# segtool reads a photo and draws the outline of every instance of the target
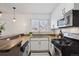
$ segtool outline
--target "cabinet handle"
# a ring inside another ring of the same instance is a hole
[[[52,47],[51,43],[50,46]]]
[[[41,44],[40,40],[39,42],[39,46]]]

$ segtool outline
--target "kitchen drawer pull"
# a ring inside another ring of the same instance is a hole
[[[39,46],[41,44],[40,40],[39,42]]]

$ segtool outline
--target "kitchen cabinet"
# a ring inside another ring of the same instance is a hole
[[[31,51],[39,51],[48,50],[48,38],[31,38]]]
[[[65,3],[65,6],[63,8],[65,7],[65,13],[69,11],[70,10],[74,9],[74,5],[76,4],[73,3]]]
[[[59,4],[51,15],[51,28],[53,29],[54,28],[58,28],[57,24],[57,20],[58,22],[59,20],[64,18],[64,14],[69,11],[69,10],[74,9],[74,3],[62,3],[60,4]],[[54,27],[53,28],[53,26],[54,26]]]
[[[49,50],[52,56],[55,54],[54,45],[50,42],[49,46]]]
[[[23,56],[28,56],[28,51],[29,47],[28,44],[25,48],[25,50],[23,54]]]
[[[29,41],[27,41],[21,46],[20,51],[21,49],[21,55],[24,56],[28,56],[29,52],[29,47],[30,49],[29,45]]]
[[[29,39],[28,48],[28,56],[30,52],[30,41]]]
[[[39,45],[40,42],[39,41],[31,40],[31,50],[39,50],[39,49],[40,43]]]
[[[78,27],[79,25],[79,19],[78,21],[79,17],[79,10],[72,10],[68,11],[68,12],[63,15],[65,15],[64,19],[59,20],[57,23],[58,27],[70,27],[68,26]]]
[[[70,10],[74,9],[74,3],[64,3],[60,4],[58,8],[59,14],[59,19],[60,19],[64,18],[64,14],[68,12]]]
[[[48,40],[42,40],[44,41],[40,41],[40,50],[48,50]]]

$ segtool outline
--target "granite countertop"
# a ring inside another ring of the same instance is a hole
[[[8,37],[6,40],[2,40],[1,38],[0,42],[0,50],[9,50],[14,47],[20,43],[21,43],[22,46],[30,37],[28,36],[22,36],[20,37],[19,37],[15,39],[10,40]],[[3,36],[3,38],[4,38],[4,37]],[[5,36],[5,38],[6,38],[6,37]]]
[[[8,50],[19,44],[21,41],[22,40],[15,39],[13,40],[0,40],[0,50]]]
[[[0,41],[0,50],[8,50],[16,46],[17,45],[21,42],[21,46],[23,46],[24,43],[27,41],[30,40],[30,39],[32,36],[24,35],[24,36],[20,36],[15,39],[10,40],[8,37],[7,40],[2,40],[2,38],[4,38],[4,37],[1,37],[0,39],[1,39]],[[51,34],[51,35],[46,35],[47,37],[51,39],[61,39],[56,36],[54,36]],[[6,37],[5,38],[6,38]]]
[[[59,40],[64,38],[57,37],[57,36],[58,35],[54,36],[49,35],[48,37],[52,40],[54,39]]]

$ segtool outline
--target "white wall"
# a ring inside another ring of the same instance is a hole
[[[42,19],[49,19],[51,17],[48,15],[41,15],[37,14],[33,15],[34,14],[27,14],[29,15],[25,14],[16,14],[16,20],[15,24],[12,20],[13,15],[11,14],[3,14],[0,18],[0,23],[6,23],[5,26],[5,30],[2,34],[3,36],[8,35],[13,35],[23,33],[29,33],[31,30],[31,20],[32,18],[39,19],[39,18]]]
[[[56,29],[57,27],[57,21],[59,17],[58,18],[59,12],[58,14],[59,10],[58,12],[59,9],[59,5],[58,8],[57,6],[53,12],[52,11],[51,18],[51,28],[53,28],[53,24]]]

